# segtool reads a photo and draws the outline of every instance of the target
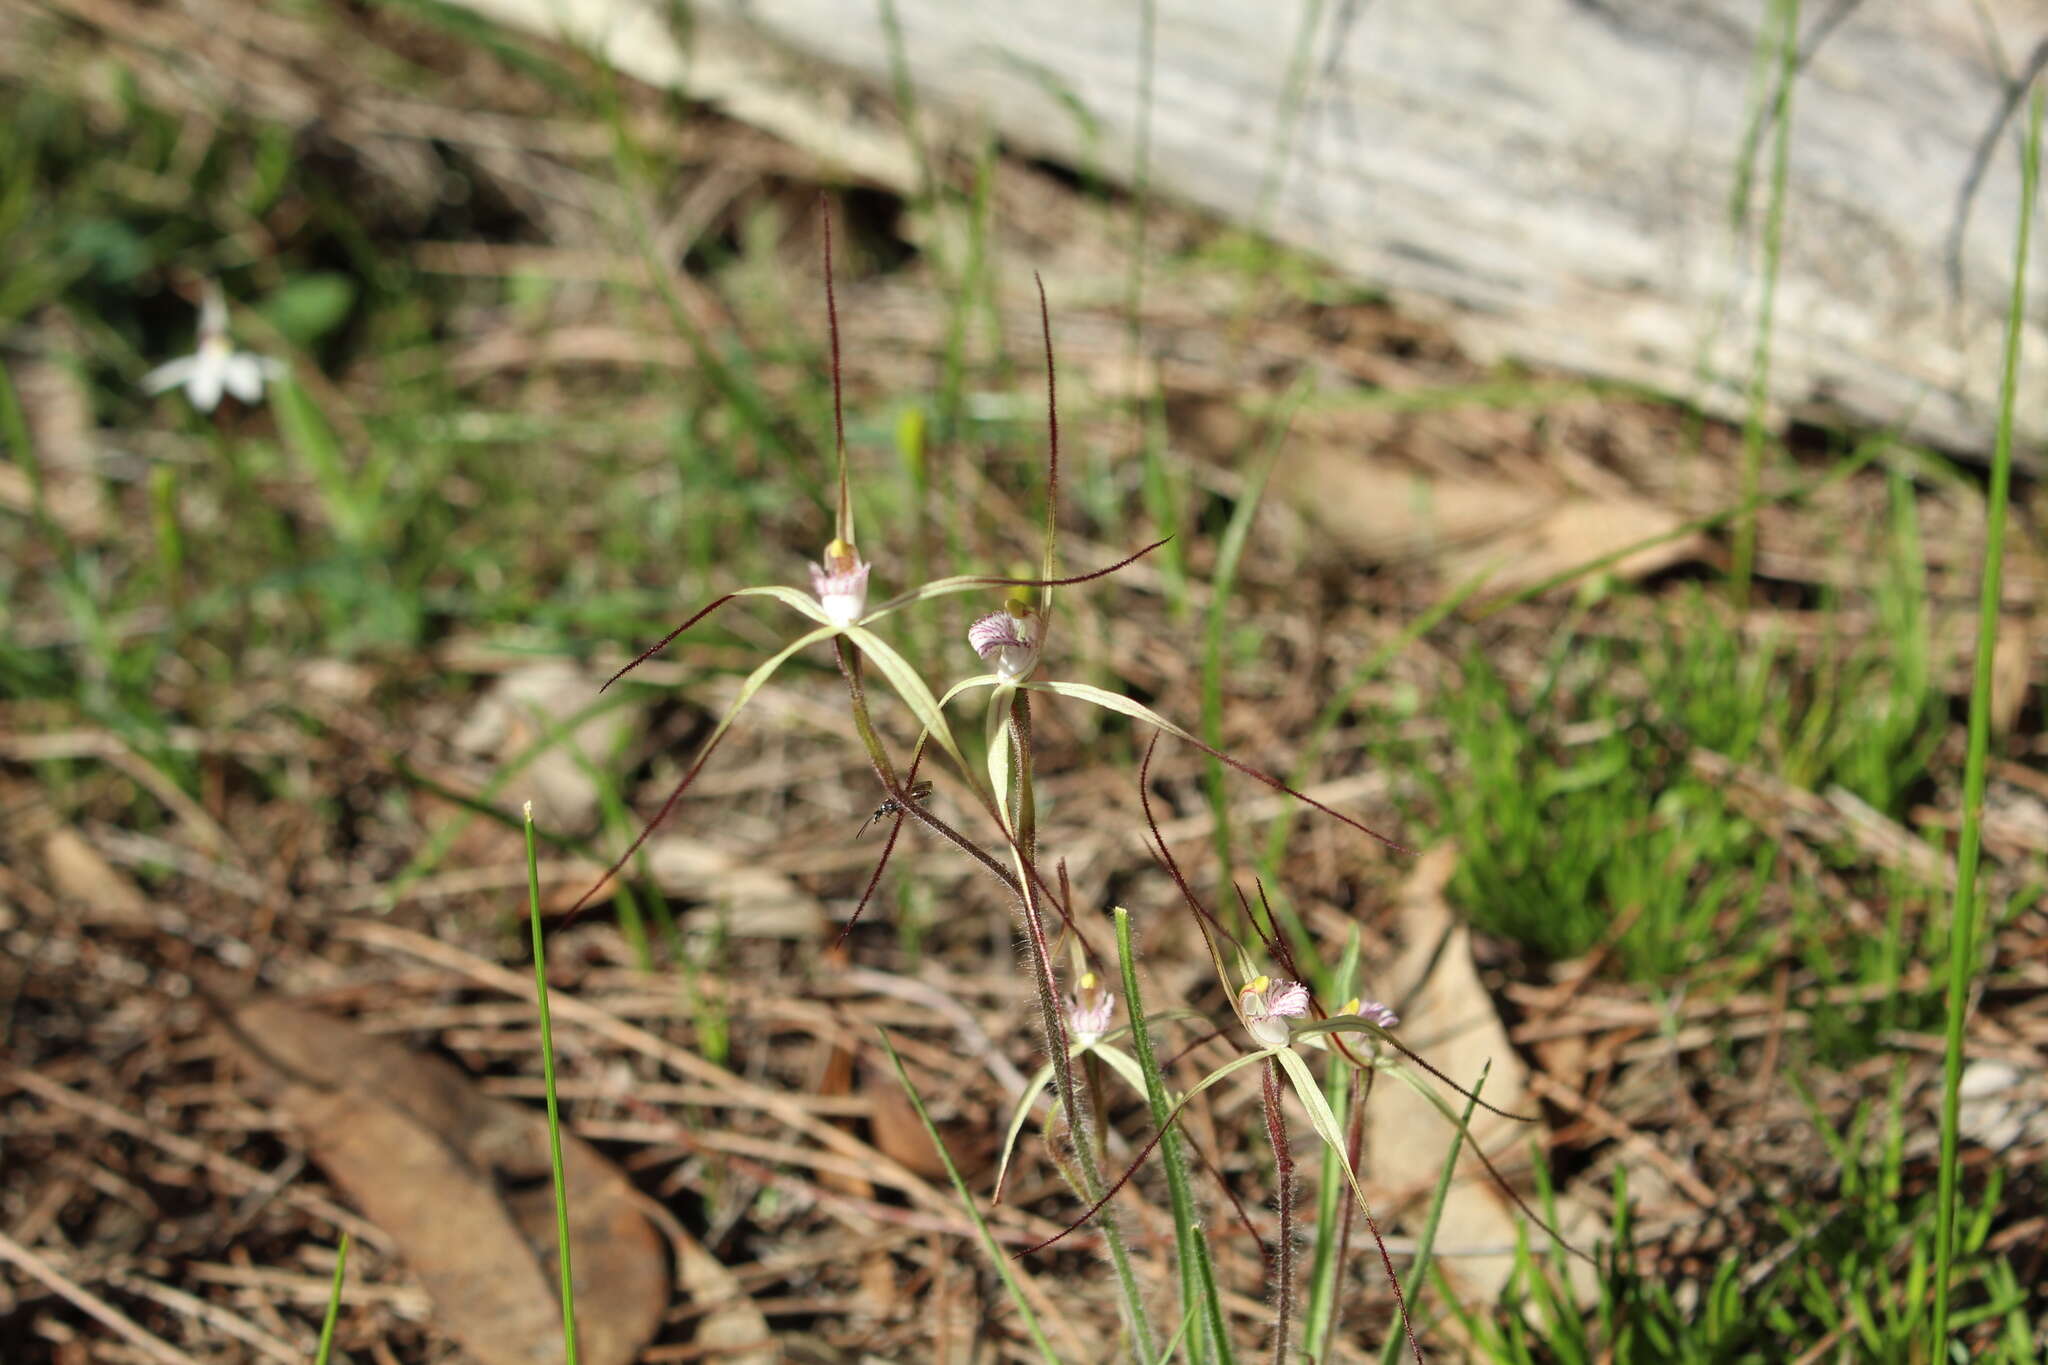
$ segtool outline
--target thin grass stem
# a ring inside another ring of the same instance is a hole
[[[1741,487],[1744,502],[1753,502],[1759,493],[1766,441],[1765,424],[1777,284],[1780,266],[1787,189],[1793,89],[1797,73],[1799,0],[1775,0],[1775,13],[1779,27],[1779,80],[1774,112],[1776,121],[1771,180],[1764,227],[1762,288],[1745,427]],[[1753,509],[1737,521],[1730,592],[1737,609],[1746,609],[1750,595],[1756,543],[1756,519]]]
[[[1422,1227],[1417,1236],[1409,1278],[1413,1289],[1407,1297],[1411,1314],[1418,1303],[1427,1281],[1435,1236],[1441,1221],[1455,1173],[1458,1156],[1478,1104],[1478,1093],[1483,1088],[1490,1070],[1490,1058],[1468,1094],[1461,1119],[1455,1130]],[[1384,1342],[1381,1353],[1381,1365],[1393,1365],[1399,1359],[1403,1338],[1390,1332]]]
[[[1228,613],[1238,569],[1268,481],[1295,416],[1310,391],[1311,382],[1304,378],[1296,383],[1279,403],[1265,449],[1236,505],[1219,543],[1205,628],[1202,674],[1201,719],[1203,740],[1216,749],[1224,747],[1222,681]],[[1224,765],[1212,756],[1205,760],[1207,793],[1213,819],[1212,836],[1223,882],[1232,880],[1231,828]]]
[[[567,1197],[561,1141],[560,1125],[540,901],[537,848],[533,825],[532,804],[529,800],[523,807],[529,895],[529,914],[533,954],[555,1210],[560,1279],[560,1300],[567,1365],[577,1365],[578,1355]]]
[[[351,1235],[344,1229],[339,1241],[335,1266],[317,1345],[314,1365],[327,1365],[331,1354],[333,1339],[341,1305],[347,1259],[351,1244]]]
[[[1995,651],[1999,633],[2005,527],[2008,509],[2016,400],[2025,305],[2025,277],[2038,177],[2044,94],[2035,91],[2022,156],[2019,218],[2002,366],[1998,424],[1986,510],[1986,532],[1957,857],[1957,870],[1950,922],[1933,1307],[1931,1334],[1937,1358],[1945,1355],[1950,1327],[1953,1260],[1956,1236],[1960,1095],[1966,1015],[1977,967],[1978,883]]]
[[[1230,1365],[1235,1361],[1206,1238],[1201,1226],[1184,1155],[1169,1122],[1174,1108],[1146,1024],[1143,998],[1136,970],[1129,911],[1120,906],[1113,911],[1119,959],[1127,1011],[1132,1023],[1132,1049],[1144,1076],[1146,1099],[1155,1129],[1160,1132],[1159,1149],[1165,1173],[1183,1284],[1183,1315],[1199,1315],[1198,1358],[1206,1342],[1207,1358]]]
[[[985,1251],[1042,1360],[1051,1365],[1059,1365],[1060,1358],[1053,1349],[1030,1304],[1008,1256],[1001,1249],[969,1188],[886,1032],[878,1028],[877,1032],[899,1080],[944,1167]]]

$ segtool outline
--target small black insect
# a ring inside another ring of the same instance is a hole
[[[875,809],[856,834],[856,839],[864,834],[867,828],[879,821],[902,812],[905,808],[894,796],[885,798]],[[909,787],[907,794],[911,802],[918,805],[924,804],[933,791],[933,783],[927,780],[918,780]]]

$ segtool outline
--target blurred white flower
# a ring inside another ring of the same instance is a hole
[[[227,311],[219,286],[210,282],[205,286],[195,352],[154,368],[142,378],[141,387],[152,395],[182,385],[191,404],[201,412],[212,412],[225,392],[251,405],[261,400],[265,380],[281,377],[286,366],[274,359],[236,350],[227,334]]]

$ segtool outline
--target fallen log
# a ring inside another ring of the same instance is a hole
[[[1177,0],[1158,4],[1148,71],[1140,0],[893,0],[700,0],[687,15],[662,0],[467,0],[479,12],[595,48],[626,72],[708,101],[816,151],[857,177],[910,191],[919,166],[900,125],[854,122],[846,89],[893,90],[893,55],[932,123],[984,121],[1016,148],[1127,179],[1149,126],[1149,186],[1314,253],[1447,326],[1467,349],[1644,385],[1732,417],[1746,410],[1760,330],[1776,119],[1789,108],[1790,138],[1770,358],[1762,383],[1770,417],[1885,429],[1962,452],[1988,448],[1995,415],[2017,200],[2018,83],[2048,57],[2048,17],[2017,0],[1916,0],[1914,4],[1810,3],[1800,14],[1789,91],[1769,0],[1307,0],[1292,6]],[[2038,354],[2046,272],[2035,270],[2025,341]],[[2022,402],[2018,424],[2028,442],[2048,436],[2048,408]]]

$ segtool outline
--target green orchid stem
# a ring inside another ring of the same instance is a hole
[[[1154,1127],[1161,1132],[1159,1151],[1166,1176],[1182,1285],[1184,1317],[1198,1317],[1210,1359],[1231,1365],[1233,1357],[1211,1258],[1195,1205],[1185,1157],[1170,1123],[1174,1110],[1145,1021],[1146,1014],[1136,969],[1128,909],[1118,906],[1113,913],[1120,968],[1127,1010],[1132,1022],[1132,1045],[1145,1080],[1145,1093]],[[1202,1357],[1202,1340],[1197,1340],[1197,1359]]]
[[[1274,1258],[1275,1298],[1275,1324],[1273,1334],[1273,1365],[1289,1365],[1289,1336],[1294,1288],[1294,1256],[1293,1243],[1295,1164],[1286,1133],[1279,1062],[1269,1057],[1262,1068],[1262,1093],[1268,1137],[1274,1152],[1278,1230]]]
[[[1417,1238],[1409,1275],[1410,1284],[1414,1287],[1409,1297],[1411,1302],[1416,1301],[1427,1281],[1435,1238],[1448,1198],[1461,1148],[1468,1135],[1473,1115],[1479,1103],[1479,1095],[1490,1073],[1490,1058],[1467,1096],[1460,1122],[1454,1130],[1450,1148],[1440,1172],[1423,1225]],[[1382,1349],[1380,1365],[1397,1365],[1402,1338],[1389,1332]]]

